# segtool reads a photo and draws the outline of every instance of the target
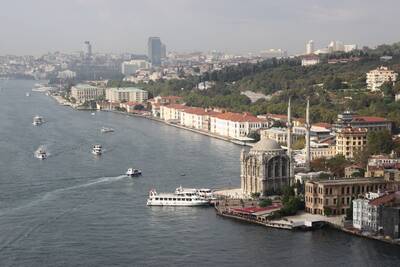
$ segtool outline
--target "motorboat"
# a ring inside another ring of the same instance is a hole
[[[101,133],[107,133],[114,132],[114,129],[113,128],[103,127],[101,129]]]
[[[158,194],[154,189],[149,192],[149,196],[147,201],[147,205],[150,206],[205,206],[209,205],[209,201],[206,199],[201,197],[196,194],[174,193],[162,193]]]
[[[39,147],[38,150],[35,151],[35,157],[41,160],[43,160],[47,158],[47,154],[46,150],[42,147]]]
[[[28,93],[27,91],[26,96],[29,97],[30,95],[29,91]]]
[[[142,174],[141,170],[130,168],[129,168],[126,173],[126,175],[130,177],[134,177],[141,176]]]
[[[35,126],[39,126],[39,125],[43,124],[44,120],[43,117],[37,115],[37,116],[34,117],[33,120],[32,124]]]
[[[92,154],[97,155],[101,155],[102,153],[102,146],[98,144],[97,144],[93,146],[92,149]]]

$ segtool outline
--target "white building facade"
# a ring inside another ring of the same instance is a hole
[[[367,88],[372,91],[379,91],[381,86],[386,82],[392,82],[394,83],[397,79],[398,75],[397,73],[393,71],[388,69],[387,67],[381,66],[374,70],[369,71],[366,75],[367,77],[366,81],[367,85]]]
[[[148,97],[148,92],[134,87],[129,87],[125,88],[108,88],[105,90],[106,100],[110,102],[124,102],[122,101],[131,102],[137,102],[142,103],[147,101]]]
[[[103,97],[105,93],[105,88],[94,86],[87,84],[78,84],[78,85],[71,87],[71,97],[73,97],[78,103],[82,103],[86,101],[89,101],[98,99],[99,97]]]

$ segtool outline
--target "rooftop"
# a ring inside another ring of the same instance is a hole
[[[308,183],[314,183],[324,185],[346,185],[350,184],[369,183],[385,183],[383,182],[389,183],[389,181],[386,181],[382,178],[347,178],[345,179],[340,179],[320,180],[316,180],[306,182]]]
[[[218,119],[231,121],[238,122],[263,122],[266,120],[261,119],[247,113],[237,113],[227,112],[225,113],[220,113],[213,116],[214,117],[218,118]]]
[[[113,91],[117,92],[115,91],[122,92],[145,92],[147,91],[134,87],[124,87],[122,88],[108,88],[105,90],[109,91]]]

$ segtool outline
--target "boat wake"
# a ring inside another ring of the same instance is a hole
[[[87,201],[80,201],[76,203],[71,202],[72,205],[68,208],[62,210],[62,212],[56,212],[60,210],[59,208],[55,209],[56,213],[51,213],[51,216],[38,217],[36,223],[30,224],[26,227],[22,227],[23,230],[18,232],[12,231],[9,232],[10,236],[4,235],[2,236],[3,240],[2,244],[0,244],[0,253],[25,239],[30,237],[34,232],[38,231],[47,225],[51,224],[70,213],[75,211],[86,205],[91,202],[89,198]],[[45,204],[57,197],[61,197],[63,193],[93,186],[104,183],[110,183],[118,181],[127,177],[124,175],[113,177],[101,177],[82,184],[58,189],[46,193],[41,197],[25,205],[22,205],[8,210],[4,212],[0,213],[0,217],[6,215],[10,215],[15,212],[26,209],[41,203]],[[14,216],[7,216],[3,218],[5,219],[10,218]],[[31,208],[27,210],[31,212]],[[23,221],[24,224],[28,222]]]
[[[1,212],[0,213],[0,217],[22,209],[29,208],[43,202],[54,199],[55,198],[62,193],[78,189],[83,188],[94,186],[98,184],[105,183],[111,183],[123,179],[127,177],[126,175],[120,175],[122,176],[110,177],[102,177],[95,179],[92,180],[86,183],[76,185],[68,187],[57,189],[46,193],[39,198],[28,203],[17,207],[11,208],[5,211]]]

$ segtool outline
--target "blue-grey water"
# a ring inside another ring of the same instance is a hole
[[[77,111],[59,105],[51,98],[41,93],[32,92],[30,98],[24,95],[34,86],[32,81],[0,81],[0,266],[222,266],[400,266],[400,248],[386,244],[354,237],[334,230],[323,230],[312,232],[294,232],[270,229],[241,223],[216,216],[213,208],[198,208],[146,207],[148,189],[155,188],[159,191],[173,191],[177,186],[217,188],[239,186],[239,153],[241,148],[235,145],[144,119],[104,112],[97,112],[93,115],[89,112]],[[42,161],[34,158],[33,153],[40,145],[44,145],[50,153],[49,159]],[[132,179],[121,175],[130,166],[141,168],[144,176]],[[98,159],[90,153],[91,146],[96,143],[102,144],[106,152]],[[32,126],[32,117],[37,114],[44,116],[47,122],[39,127]],[[113,127],[116,131],[109,134],[100,134],[101,126]]]

